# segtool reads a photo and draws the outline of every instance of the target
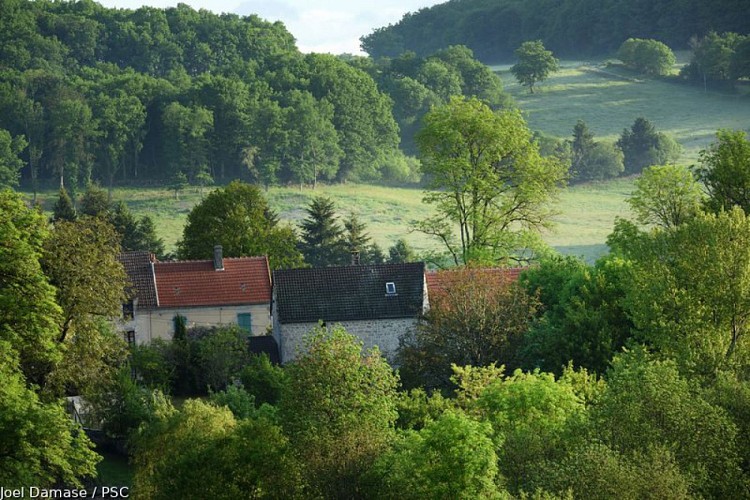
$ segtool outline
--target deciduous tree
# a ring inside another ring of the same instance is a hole
[[[303,256],[297,249],[297,236],[291,228],[279,224],[261,191],[256,187],[236,181],[223,188],[213,191],[190,212],[183,233],[183,238],[178,244],[178,253],[182,259],[208,259],[212,257],[214,246],[218,244],[223,246],[224,255],[230,257],[267,255],[272,269],[295,267],[303,266]]]
[[[519,111],[507,110],[495,113],[479,100],[454,97],[448,104],[435,108],[424,118],[425,125],[417,137],[423,163],[423,170],[430,178],[424,201],[436,206],[438,214],[419,223],[417,229],[440,239],[456,264],[479,260],[493,262],[509,256],[523,246],[524,233],[532,232],[548,225],[551,212],[548,205],[564,184],[566,168],[554,158],[542,158]],[[458,240],[454,237],[455,226],[460,231]]]
[[[58,221],[50,237],[45,243],[43,262],[45,273],[57,290],[57,300],[62,309],[62,321],[56,341],[65,346],[65,358],[55,374],[54,381],[59,390],[66,384],[85,392],[99,379],[114,375],[115,365],[124,359],[125,349],[123,340],[114,334],[108,322],[120,316],[128,278],[117,256],[121,253],[120,237],[110,224],[97,218],[83,217],[74,222]]]
[[[698,180],[702,182],[708,193],[707,208],[716,212],[723,210],[729,210],[734,206],[738,206],[743,209],[746,214],[750,214],[750,141],[745,133],[741,131],[720,130],[716,135],[717,140],[706,149],[700,152],[700,165],[696,171]]]
[[[534,93],[534,85],[546,79],[550,73],[557,71],[559,68],[559,61],[554,57],[552,52],[546,49],[540,40],[524,42],[515,52],[518,61],[515,65],[511,67],[511,71],[519,83],[529,88],[530,93]]]
[[[748,337],[748,323],[750,309],[750,223],[742,210],[736,207],[718,214],[700,214],[670,230],[641,231],[632,223],[619,219],[608,242],[613,249],[632,262],[625,280],[625,307],[635,326],[634,336],[664,355],[676,360],[683,374],[712,378],[721,370],[742,370],[750,361]]]
[[[616,357],[607,377],[607,388],[592,409],[592,420],[596,435],[605,444],[622,453],[639,453],[647,455],[651,449],[666,448],[674,452],[674,460],[687,481],[692,495],[718,498],[746,496],[749,490],[741,477],[736,441],[737,429],[727,414],[720,408],[706,401],[679,372],[674,362],[654,360],[639,349]]]
[[[618,58],[627,66],[631,67],[637,71],[650,75],[668,75],[671,71],[676,61],[674,54],[668,46],[661,42],[651,39],[646,39],[628,38],[620,47],[618,51]]]
[[[390,498],[397,497],[407,499],[440,498],[464,499],[473,498],[492,498],[498,495],[498,489],[495,482],[498,471],[494,445],[489,436],[490,426],[471,419],[458,410],[449,410],[419,431],[410,431],[394,444],[393,449],[380,458],[373,469],[380,480],[375,498]]]
[[[282,424],[304,468],[304,477],[312,487],[313,494],[331,498],[345,498],[358,497],[364,494],[362,476],[391,441],[396,417],[396,387],[399,380],[377,349],[362,353],[362,344],[340,326],[334,326],[329,330],[322,326],[313,330],[308,336],[304,352],[292,363],[286,365],[288,381],[284,387],[279,405],[279,413]]]
[[[435,389],[446,389],[450,388],[451,364],[459,365],[486,366],[492,363],[514,365],[518,364],[517,352],[522,336],[528,329],[538,301],[523,289],[514,285],[502,270],[467,269],[443,271],[439,281],[441,290],[430,296],[430,310],[415,331],[402,339],[398,354],[404,384]]]
[[[12,359],[21,371],[27,382],[43,386],[47,376],[62,358],[62,350],[58,341],[62,312],[56,301],[55,290],[43,272],[40,262],[44,243],[49,237],[48,222],[40,211],[27,207],[19,195],[9,190],[0,191],[0,341],[7,343],[12,350]]]
[[[639,222],[645,225],[656,225],[666,229],[674,228],[697,214],[700,210],[703,197],[700,188],[691,171],[684,167],[673,165],[647,167],[635,182],[636,189],[627,201],[636,215]]]
[[[0,189],[8,187],[12,188],[18,185],[21,170],[23,166],[23,162],[19,156],[22,151],[26,149],[27,143],[23,136],[11,137],[10,133],[6,130],[0,128]]]
[[[520,350],[521,364],[526,369],[538,368],[548,372],[560,374],[569,363],[578,368],[584,368],[594,373],[604,374],[613,356],[621,350],[631,335],[632,324],[627,315],[624,302],[629,263],[623,259],[610,257],[600,259],[595,266],[588,266],[581,260],[570,257],[545,259],[538,266],[528,270],[521,280],[529,295],[539,295],[540,304],[538,310],[542,313],[532,322],[529,332],[524,336]]]
[[[0,386],[0,482],[15,487],[51,487],[60,483],[82,487],[83,479],[96,475],[95,465],[101,458],[93,451],[93,445],[81,428],[69,418],[60,402],[43,402],[29,385],[18,368],[18,359],[8,341],[0,339],[0,376],[3,382]]]
[[[180,412],[168,408],[157,421],[146,428],[136,442],[134,485],[141,495],[147,498],[160,499],[191,497],[226,499],[244,498],[295,498],[301,495],[299,468],[292,455],[289,443],[278,425],[265,417],[236,419],[228,408],[214,406],[198,400],[187,400]],[[211,467],[204,467],[210,461]],[[196,475],[198,469],[204,470]]]

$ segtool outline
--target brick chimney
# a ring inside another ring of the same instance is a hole
[[[223,249],[221,245],[215,245],[214,248],[213,264],[216,271],[224,271],[223,256]]]

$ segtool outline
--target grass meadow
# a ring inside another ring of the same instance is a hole
[[[645,78],[614,66],[606,67],[602,63],[577,61],[562,61],[560,70],[538,86],[533,95],[516,82],[507,65],[493,67],[502,79],[506,90],[511,94],[524,112],[530,127],[556,137],[570,137],[577,119],[584,120],[598,139],[615,142],[624,128],[630,127],[636,118],[644,117],[653,123],[657,129],[674,137],[683,147],[682,163],[693,164],[698,160],[698,152],[713,141],[716,131],[721,128],[750,130],[750,97],[746,92],[730,93],[709,90],[705,93],[702,87],[666,80]]]
[[[516,83],[507,66],[494,67],[525,114],[531,128],[558,137],[569,137],[576,120],[583,119],[600,140],[616,141],[623,128],[630,126],[637,117],[642,116],[653,122],[658,129],[674,136],[685,148],[681,163],[690,164],[697,162],[699,150],[710,144],[718,128],[750,129],[750,95],[704,92],[702,88],[667,81],[642,78],[616,67],[606,67],[597,62],[563,61],[561,70],[540,85],[536,93],[532,95]],[[305,217],[304,209],[315,195],[326,195],[334,199],[342,217],[353,211],[365,222],[374,241],[386,249],[402,236],[419,251],[437,249],[439,244],[421,234],[409,231],[410,222],[431,214],[431,208],[421,203],[422,191],[417,189],[348,184],[330,186],[320,185],[316,190],[282,187],[272,188],[265,194],[282,219],[296,225]],[[560,196],[555,228],[544,234],[545,241],[563,253],[579,255],[591,261],[607,251],[605,241],[612,228],[615,217],[629,215],[625,200],[633,189],[633,179],[618,179],[607,182],[573,186]],[[174,250],[189,211],[202,197],[194,190],[185,190],[177,201],[170,190],[155,188],[121,188],[114,191],[114,199],[125,201],[137,215],[152,215],[169,252]],[[56,190],[39,195],[44,207],[50,211],[57,195]]]
[[[340,185],[319,185],[317,190],[279,187],[269,189],[266,194],[272,207],[279,213],[281,219],[296,225],[305,217],[305,210],[314,196],[325,195],[335,200],[340,216],[347,216],[351,211],[367,224],[369,234],[385,251],[399,238],[404,238],[419,251],[439,249],[437,242],[420,233],[409,231],[410,223],[433,213],[431,207],[422,203],[423,190],[356,184]],[[625,199],[632,190],[632,179],[619,179],[611,182],[574,186],[563,192],[556,206],[559,212],[555,219],[557,224],[553,230],[545,234],[545,240],[563,252],[583,256],[590,261],[606,252],[605,240],[611,229],[615,216],[627,216]],[[156,188],[118,188],[113,191],[113,199],[125,201],[137,216],[149,215],[154,219],[159,236],[163,238],[169,251],[174,251],[176,243],[180,239],[187,215],[192,207],[201,201],[201,195],[193,190],[186,190],[176,200],[172,191]],[[38,198],[45,210],[51,211],[57,196],[57,191],[44,191]]]

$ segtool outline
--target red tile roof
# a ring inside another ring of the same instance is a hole
[[[159,307],[180,307],[258,304],[271,302],[271,283],[267,257],[223,258],[224,271],[215,271],[212,260],[194,261],[154,262],[154,271],[156,278],[156,289]]]
[[[460,279],[466,272],[471,273],[472,279],[480,279],[484,281],[490,281],[499,284],[517,281],[521,273],[529,267],[515,267],[513,268],[483,268],[461,269],[453,269],[427,272],[425,275],[428,289],[428,295],[433,298],[439,296],[449,289],[451,285],[456,279]]]

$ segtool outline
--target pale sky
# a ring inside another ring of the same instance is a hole
[[[417,11],[421,8],[444,2],[445,0],[306,0],[239,0],[219,2],[206,0],[125,0],[98,0],[103,6],[133,9],[146,5],[161,8],[171,7],[179,3],[185,3],[196,9],[204,8],[217,13],[228,12],[243,15],[256,14],[269,21],[281,20],[297,41],[298,48],[303,52],[319,52],[360,54],[359,37],[370,33],[376,28],[398,22],[405,13]]]

